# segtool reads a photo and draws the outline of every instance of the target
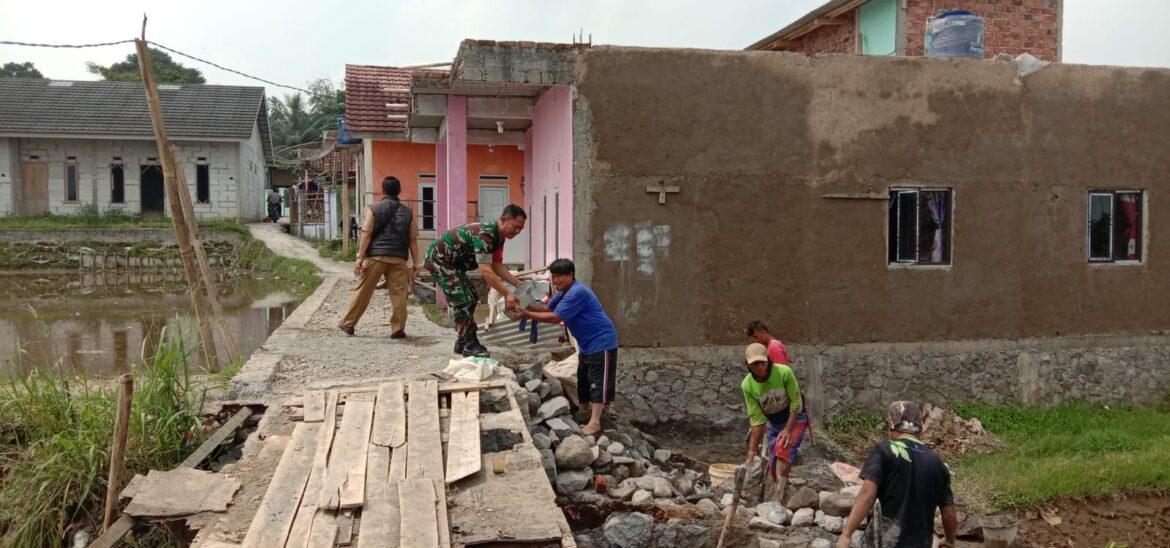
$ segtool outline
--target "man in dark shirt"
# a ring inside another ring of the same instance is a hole
[[[887,417],[890,425],[889,440],[874,445],[860,473],[863,484],[837,543],[837,548],[849,548],[853,534],[870,512],[874,510],[864,536],[863,546],[870,548],[931,548],[934,539],[933,530],[935,508],[941,509],[945,536],[939,547],[953,547],[955,543],[957,520],[950,483],[949,471],[938,456],[915,436],[923,431],[921,411],[914,402],[900,401],[891,404]]]

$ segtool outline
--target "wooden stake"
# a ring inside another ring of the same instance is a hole
[[[350,218],[347,162],[349,155],[348,151],[340,154],[341,158],[342,186],[341,190],[342,212],[343,223],[342,250],[343,256],[348,256],[350,245],[350,233],[351,229]]]
[[[200,289],[200,275],[192,255],[192,244],[175,180],[175,160],[169,145],[163,118],[160,100],[155,82],[147,44],[144,37],[145,25],[144,21],[143,38],[136,41],[139,65],[157,144],[164,176],[164,184],[171,212],[172,222],[175,229],[186,278],[189,284],[194,290],[193,301],[203,350],[208,370],[214,369],[218,364],[214,339],[207,316],[206,301]]]
[[[724,548],[726,535],[733,522],[739,504],[740,498],[746,475],[746,468],[742,464],[737,470],[735,479],[733,500],[726,517],[717,544],[717,548]]]
[[[234,359],[239,355],[235,342],[219,301],[218,285],[210,268],[205,249],[200,238],[199,230],[189,193],[184,171],[175,146],[169,145],[172,158],[175,163],[174,170],[177,176],[176,182],[179,189],[178,195],[187,225],[192,247],[194,249],[203,284],[202,288],[205,293],[207,301],[211,306],[214,319],[219,328],[221,339],[228,353],[229,360]]]
[[[133,379],[131,375],[123,374],[120,380],[120,391],[116,416],[115,429],[112,446],[108,482],[104,512],[103,531],[108,529],[114,524],[114,512],[118,505],[119,496],[122,489],[124,470],[124,459],[133,394]]]

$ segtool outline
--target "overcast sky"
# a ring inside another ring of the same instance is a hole
[[[189,0],[184,2],[149,0],[58,0],[52,1],[0,0],[0,40],[71,44],[115,41],[138,36],[143,12],[150,16],[147,39],[274,82],[299,86],[322,76],[341,84],[345,64],[406,65],[451,60],[463,38],[567,42],[581,29],[598,44],[725,49],[740,49],[777,30],[821,4],[824,0],[487,0],[351,0],[344,2],[285,0]],[[1170,0],[1066,0],[1064,20],[1064,62],[1075,63],[1170,67]],[[132,43],[119,46],[77,50],[0,46],[0,63],[32,61],[45,76],[58,79],[95,79],[85,71],[86,60],[106,64],[120,60],[133,51]],[[201,69],[210,84],[260,85],[253,81],[191,60],[179,59],[183,64]],[[288,91],[269,86],[269,95]]]

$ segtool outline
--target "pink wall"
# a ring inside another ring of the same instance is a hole
[[[526,159],[526,203],[529,214],[529,239],[531,250],[530,259],[533,267],[546,265],[558,257],[572,258],[573,203],[572,198],[572,95],[569,86],[555,86],[543,95],[535,107],[533,126],[530,132],[531,142],[528,148],[530,159]]]

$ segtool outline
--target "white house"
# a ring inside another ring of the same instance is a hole
[[[148,216],[169,215],[157,147],[141,82],[77,81],[0,78],[0,215],[72,214],[85,204],[95,204],[100,211],[115,208]],[[265,217],[264,193],[273,163],[264,89],[260,87],[161,84],[158,88],[169,139],[177,146],[197,217],[254,221]]]

